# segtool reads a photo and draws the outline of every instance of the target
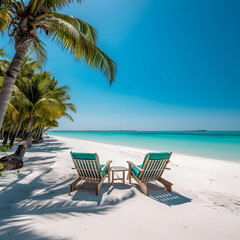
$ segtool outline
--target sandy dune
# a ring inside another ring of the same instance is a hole
[[[68,196],[69,184],[77,175],[68,151],[97,152],[102,164],[109,160],[113,160],[112,165],[122,165],[127,166],[126,161],[130,160],[136,163],[141,163],[146,153],[151,150],[125,147],[52,136],[46,140],[44,144],[34,145],[28,152],[24,160],[24,166],[19,173],[15,171],[4,172],[0,180],[0,240],[14,239],[18,240],[35,239],[45,240],[60,239],[100,239],[114,239],[118,240],[129,239],[169,239],[200,240],[213,239],[224,240],[228,239],[239,240],[240,214],[240,164],[235,163],[174,154],[169,165],[172,170],[164,172],[164,178],[172,182],[174,191],[170,193],[162,188],[149,192],[149,196],[143,195],[139,188],[134,182],[131,186],[127,184],[123,185],[120,181],[115,183],[114,188],[106,180],[101,190],[100,195],[96,196],[94,191],[84,190],[75,191]]]

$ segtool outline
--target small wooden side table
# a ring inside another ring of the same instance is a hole
[[[112,171],[112,187],[114,184],[114,180],[123,180],[123,184],[125,184],[125,171],[128,171],[128,168],[121,166],[114,166],[110,168],[110,171]],[[123,177],[121,178],[117,177],[119,178],[114,178],[114,173],[117,172],[121,172],[123,173]]]

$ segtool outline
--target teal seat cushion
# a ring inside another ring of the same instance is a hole
[[[135,176],[138,177],[139,177],[140,173],[140,171],[136,168],[133,166],[131,166],[131,169]],[[142,168],[142,165],[136,165],[140,168]]]
[[[107,169],[106,167],[102,173],[103,178],[104,177],[107,171]],[[104,165],[100,165],[100,169],[101,169],[106,165],[102,164]]]
[[[170,157],[170,153],[168,152],[162,152],[160,153],[149,153],[150,155],[150,159],[149,157],[150,160],[161,159],[168,159]]]
[[[170,153],[168,152],[164,152],[158,153],[152,152],[154,153],[148,153],[145,157],[142,165],[143,167],[146,160],[148,154],[150,154],[149,160],[150,158],[150,160],[163,159],[168,159],[170,155]]]
[[[82,153],[72,152],[72,157],[75,159],[81,159],[94,160],[95,158],[95,153]]]

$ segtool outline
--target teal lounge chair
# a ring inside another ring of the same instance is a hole
[[[129,182],[131,185],[131,177],[133,177],[139,185],[144,194],[148,195],[148,189],[146,185],[145,186],[145,182],[154,181],[158,181],[162,183],[168,191],[171,191],[172,185],[173,184],[162,178],[162,176],[165,169],[169,169],[170,168],[166,168],[172,154],[172,152],[164,152],[162,153],[149,153],[146,155],[142,165],[138,165],[138,166],[133,163],[129,161],[127,161],[129,165],[129,169],[128,176]]]
[[[97,182],[98,184],[96,188],[96,195],[98,195],[100,191],[102,184],[107,176],[108,176],[108,180],[110,183],[110,163],[113,161],[109,161],[104,165],[100,165],[98,155],[95,153],[84,153],[70,152],[73,162],[78,174],[78,178],[73,181],[70,185],[70,192],[74,191],[78,182],[84,180],[93,182]]]

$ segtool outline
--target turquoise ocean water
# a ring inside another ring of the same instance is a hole
[[[167,131],[161,132],[133,131],[48,131],[48,135],[53,135],[74,138],[105,143],[127,146],[131,146],[158,151],[172,151],[172,152],[190,155],[232,161],[238,161],[240,164],[240,131]]]

